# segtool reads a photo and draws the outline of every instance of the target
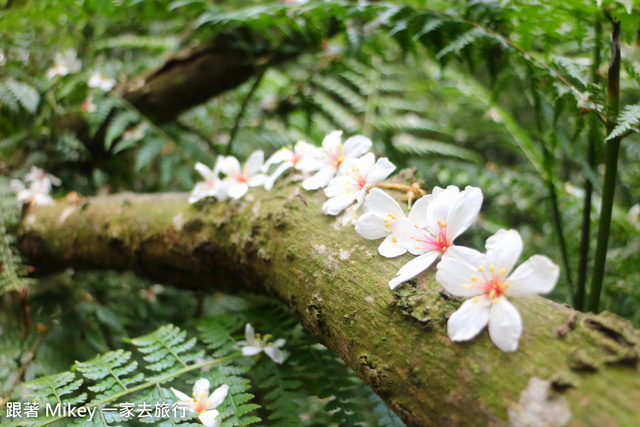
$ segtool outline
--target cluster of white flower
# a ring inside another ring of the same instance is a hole
[[[342,131],[333,131],[325,137],[320,148],[299,140],[293,148],[280,149],[264,164],[262,151],[253,152],[242,169],[234,157],[219,156],[213,171],[198,162],[196,168],[206,181],[197,183],[189,199],[191,203],[209,196],[222,200],[242,197],[250,186],[261,186],[270,191],[276,179],[289,169],[305,173],[316,172],[301,183],[305,190],[323,189],[328,199],[322,206],[323,213],[336,216],[348,208],[342,223],[353,223],[357,232],[368,240],[384,239],[377,250],[382,256],[392,258],[408,253],[418,256],[406,264],[389,283],[391,289],[423,272],[440,256],[441,260],[437,267],[436,280],[450,293],[459,297],[474,297],[462,305],[448,320],[448,335],[454,341],[472,340],[488,323],[491,340],[503,351],[516,351],[522,330],[522,320],[517,310],[505,297],[548,293],[555,287],[559,274],[559,267],[545,256],[535,255],[509,275],[522,251],[522,239],[516,230],[501,230],[487,240],[486,255],[466,247],[454,246],[454,240],[476,221],[484,196],[479,188],[468,186],[462,191],[455,186],[435,187],[431,193],[417,200],[407,216],[394,199],[384,192],[380,183],[396,169],[387,158],[376,159],[370,151],[373,142],[363,136],[352,136],[342,143]],[[266,347],[254,337],[252,328],[247,324],[247,340],[243,351],[246,355],[264,351],[275,361],[280,357],[278,346]],[[270,176],[266,175],[271,165],[279,165]],[[219,171],[227,176],[219,179]]]
[[[222,420],[218,418],[219,412],[215,408],[223,403],[228,393],[229,387],[226,383],[220,386],[209,395],[210,381],[204,378],[200,378],[194,384],[192,397],[171,387],[170,389],[178,399],[178,408],[194,413],[198,413],[198,419],[205,427],[219,427]],[[254,329],[251,324],[246,324],[245,331],[245,339],[237,342],[244,356],[253,356],[263,352],[276,363],[280,364],[284,362],[285,358],[284,353],[279,349],[287,342],[283,339],[279,339],[271,343],[268,342],[272,336],[268,334],[263,336],[256,334]]]
[[[73,49],[68,49],[63,53],[58,52],[54,54],[54,65],[46,71],[47,80],[51,80],[57,76],[64,76],[79,72],[82,67],[82,63],[77,57],[77,52]],[[91,88],[97,88],[108,93],[117,84],[116,80],[108,77],[101,73],[97,72],[93,72],[89,77],[87,81],[87,86]]]
[[[49,205],[53,203],[53,199],[49,195],[53,185],[58,186],[61,184],[60,179],[50,174],[45,173],[44,171],[32,165],[30,172],[24,176],[25,182],[29,183],[29,187],[26,187],[25,183],[17,179],[11,180],[10,185],[12,189],[16,194],[18,201],[26,204],[35,205]]]

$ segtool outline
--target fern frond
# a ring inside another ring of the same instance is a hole
[[[436,58],[439,60],[449,54],[453,53],[458,54],[462,49],[471,44],[476,42],[480,38],[487,36],[486,32],[479,28],[475,27],[461,35],[457,38],[447,45],[436,54]]]
[[[130,340],[131,343],[137,346],[139,351],[146,355],[142,358],[149,363],[146,368],[159,374],[157,376],[172,372],[187,366],[189,362],[204,358],[204,351],[198,351],[194,353],[189,353],[188,350],[192,349],[196,343],[196,339],[192,338],[186,341],[185,340],[187,333],[172,325],[166,325],[148,335]]]
[[[606,137],[605,141],[608,141],[625,133],[629,131],[639,132],[637,128],[640,121],[640,103],[635,105],[627,105],[619,116],[617,120],[617,124],[611,133],[611,134]]]
[[[18,103],[31,113],[35,113],[38,107],[40,100],[40,94],[35,88],[28,84],[11,79],[7,79],[4,84],[10,93],[14,96]]]
[[[61,373],[36,379],[29,382],[28,387],[30,391],[29,396],[30,399],[41,404],[48,404],[66,403],[74,405],[84,403],[87,398],[87,393],[81,393],[74,397],[63,397],[73,393],[79,389],[83,383],[82,379],[76,379],[76,375],[71,371]]]
[[[105,150],[109,150],[114,141],[121,136],[129,126],[139,121],[139,117],[137,113],[129,110],[125,110],[117,113],[114,118],[110,121],[106,131],[104,143],[105,145]]]
[[[144,375],[141,373],[128,377],[128,375],[136,371],[138,364],[135,360],[130,362],[131,356],[131,352],[127,352],[123,350],[116,350],[99,356],[87,362],[77,362],[72,369],[80,371],[87,378],[98,382],[94,385],[89,387],[90,391],[97,393],[92,402],[108,399],[112,395],[119,393],[128,389],[130,385],[138,383],[144,379]]]
[[[166,50],[174,50],[178,45],[178,41],[176,37],[160,36],[144,36],[129,34],[121,36],[115,37],[99,41],[93,45],[95,50],[115,48],[130,49]]]

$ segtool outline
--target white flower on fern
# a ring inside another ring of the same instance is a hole
[[[323,166],[317,159],[319,148],[304,141],[298,141],[294,147],[284,147],[273,154],[265,163],[262,169],[266,173],[271,165],[279,165],[273,173],[268,178],[265,182],[264,187],[267,190],[271,190],[277,178],[289,169],[294,169],[303,172],[309,172],[316,171]]]
[[[402,209],[395,200],[382,190],[373,187],[365,198],[365,202],[368,212],[359,217],[354,228],[359,234],[365,238],[373,240],[384,238],[378,249],[379,253],[383,256],[390,258],[399,256],[407,252],[407,248],[399,243],[398,238],[398,229],[397,225],[399,220],[407,218]],[[424,222],[426,217],[426,208],[428,205],[428,199],[424,196],[414,204],[408,216],[408,220],[419,226],[427,226]]]
[[[332,179],[324,191],[325,195],[330,198],[323,204],[322,209],[323,213],[331,215],[337,215],[355,202],[355,210],[363,203],[366,193],[371,189],[372,185],[385,179],[397,168],[386,158],[381,158],[376,161],[373,153],[368,153],[358,159],[352,159],[345,163],[344,173]]]
[[[465,190],[461,191],[455,186],[449,186],[445,189],[435,187],[431,195],[424,196],[420,201],[425,200],[420,212],[425,212],[425,216],[416,222],[401,218],[395,226],[399,244],[408,249],[411,254],[419,256],[409,262],[399,270],[396,277],[389,282],[390,288],[393,289],[401,283],[414,277],[428,268],[438,257],[444,253],[453,245],[453,241],[469,227],[477,218],[483,198],[480,188],[467,186]]]
[[[218,157],[213,170],[210,169],[205,165],[199,162],[195,164],[195,168],[205,180],[197,183],[194,187],[189,198],[189,203],[194,203],[203,198],[208,197],[214,197],[220,201],[228,199],[228,184],[219,178],[219,173],[223,157]]]
[[[486,255],[470,248],[454,246],[448,249],[437,267],[436,280],[451,294],[462,297],[471,297],[451,317],[448,322],[448,334],[452,341],[466,341],[472,339],[488,324],[490,337],[493,343],[501,350],[507,352],[516,351],[522,331],[522,319],[517,309],[506,299],[509,297],[548,293],[554,288],[559,276],[559,267],[544,255],[533,255],[511,273],[522,251],[523,242],[518,232],[514,230],[500,230],[486,241]]]
[[[325,187],[338,172],[344,170],[343,164],[346,160],[358,158],[369,151],[371,149],[372,143],[370,139],[360,135],[353,136],[346,140],[343,146],[341,141],[342,131],[332,131],[323,139],[322,148],[316,158],[318,168],[318,172],[314,175],[304,180],[302,185],[305,190],[314,190]]]
[[[225,157],[221,160],[220,171],[226,175],[225,181],[228,185],[227,189],[229,197],[237,200],[247,193],[249,187],[262,186],[268,177],[260,172],[264,162],[264,153],[260,150],[253,152],[242,167],[238,160],[232,156]]]
[[[215,408],[222,404],[226,397],[229,389],[228,385],[224,384],[216,389],[209,395],[210,381],[204,378],[201,378],[194,384],[192,397],[171,387],[170,389],[179,400],[178,407],[183,408],[191,412],[199,413],[198,420],[207,427],[220,427],[221,421],[218,417],[219,413]]]
[[[267,342],[273,337],[269,334],[262,336],[260,334],[256,334],[251,324],[246,324],[245,331],[245,340],[238,341],[238,343],[241,347],[242,354],[245,356],[251,356],[263,352],[269,356],[275,363],[282,364],[285,358],[283,352],[279,349],[286,343],[286,339],[279,339],[272,343]]]

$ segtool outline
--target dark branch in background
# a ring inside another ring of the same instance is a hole
[[[269,42],[260,37],[238,28],[231,34],[222,32],[211,41],[181,53],[156,70],[144,76],[134,78],[115,89],[118,95],[142,114],[157,124],[173,121],[182,113],[244,83],[254,76],[261,76],[269,66],[274,66],[320,47],[321,37],[330,37],[337,32],[337,23],[333,23],[325,29],[325,33],[313,39],[290,36],[276,42]],[[110,120],[105,121],[95,135],[90,135],[89,126],[84,116],[80,114],[72,114],[62,119],[56,124],[55,133],[60,134],[66,131],[72,131],[86,146],[93,159],[103,159],[109,155],[104,148],[104,136]]]

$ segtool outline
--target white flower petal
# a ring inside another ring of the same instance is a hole
[[[505,352],[512,352],[518,349],[518,342],[522,332],[523,327],[522,323],[522,319],[518,311],[513,304],[508,301],[505,297],[499,297],[495,303],[492,302],[489,319],[489,332],[492,342],[501,350]]]
[[[402,255],[407,252],[407,249],[396,242],[393,241],[394,237],[390,235],[379,245],[378,252],[383,256],[389,258],[393,258]]]
[[[241,167],[239,161],[233,156],[221,156],[219,167],[220,167],[220,171],[226,175],[230,175],[242,172],[241,171]]]
[[[373,187],[365,198],[368,209],[382,218],[391,219],[387,216],[391,214],[398,218],[403,218],[405,215],[402,209],[394,199],[382,190]]]
[[[213,174],[212,170],[205,165],[199,162],[195,163],[195,168],[202,177],[206,180],[208,180]]]
[[[476,298],[465,301],[460,307],[449,319],[447,325],[447,331],[449,336],[452,341],[467,341],[475,337],[487,324],[489,320],[490,308],[493,302],[487,298]]]
[[[193,388],[193,392],[195,396],[196,399],[200,399],[201,395],[203,399],[208,396],[209,392],[210,383],[208,379],[204,378],[199,378],[195,383]]]
[[[286,344],[286,340],[281,338],[274,341],[273,346],[277,347],[281,347],[285,345]]]
[[[401,283],[411,279],[425,270],[433,263],[440,253],[434,251],[432,252],[428,252],[411,260],[399,270],[396,277],[389,282],[390,289],[393,289]]]
[[[433,195],[426,195],[417,200],[414,204],[408,216],[408,218],[420,228],[426,228],[428,224],[427,223],[426,218],[428,206],[433,199]]]
[[[453,242],[457,237],[470,227],[477,217],[483,201],[483,196],[480,188],[468,186],[465,190],[461,192],[459,196],[449,212],[447,220],[447,238],[449,242]]]
[[[245,338],[248,343],[254,343],[255,341],[255,331],[251,324],[247,323],[245,327]]]
[[[261,352],[262,348],[257,346],[253,346],[249,345],[250,346],[243,346],[241,350],[243,355],[246,356],[250,356],[255,355]]]
[[[229,387],[227,384],[223,384],[223,385],[215,389],[208,398],[205,406],[207,410],[213,409],[222,404],[226,397],[229,389]]]
[[[379,158],[375,164],[367,175],[367,183],[375,183],[383,180],[389,176],[396,168],[387,158]]]
[[[329,215],[337,215],[352,204],[356,200],[356,196],[353,192],[352,193],[339,195],[328,200],[323,204],[322,209],[323,213]]]
[[[247,176],[252,176],[260,172],[260,170],[264,162],[264,152],[261,150],[255,150],[249,157],[245,163],[244,167],[244,171]]]
[[[356,158],[362,156],[370,150],[372,146],[372,141],[368,138],[364,136],[360,135],[356,135],[349,138],[345,141],[343,150],[345,158]]]
[[[291,162],[286,161],[280,164],[273,173],[273,174],[266,179],[264,184],[264,188],[268,191],[272,189],[276,179],[280,177],[285,171],[289,169],[293,166]]]
[[[242,183],[231,182],[228,187],[228,196],[236,200],[240,199],[243,195],[247,193],[249,187],[247,183],[242,182]]]
[[[427,226],[430,232],[435,235],[439,235],[440,227],[439,223],[447,223],[449,217],[449,213],[460,196],[460,190],[455,186],[452,185],[443,190],[435,187],[432,193],[433,197],[432,201],[427,207],[427,213],[426,218]]]
[[[429,233],[422,229],[418,229],[413,222],[406,218],[401,218],[393,224],[392,231],[394,235],[397,239],[399,244],[406,248],[412,255],[421,255],[430,250],[431,249],[425,249],[423,245],[416,239],[424,239],[430,236]]]
[[[219,412],[216,410],[208,410],[197,417],[200,422],[206,427],[219,427],[221,424],[221,419],[218,418]]]
[[[516,230],[505,230],[503,228],[487,239],[486,246],[486,261],[487,266],[492,265],[498,270],[504,268],[507,274],[511,271],[521,254],[523,246],[522,238]]]
[[[281,163],[285,161],[289,161],[293,155],[293,151],[287,148],[283,148],[278,150],[265,162],[261,168],[261,172],[267,172],[270,166],[272,165]]]
[[[303,181],[302,185],[305,190],[315,190],[326,187],[327,185],[335,175],[337,169],[330,167],[323,167],[314,175],[308,178]]]
[[[322,142],[322,147],[327,150],[331,150],[335,151],[341,143],[341,137],[344,131],[340,130],[334,130],[325,136]]]
[[[535,294],[547,294],[554,288],[559,277],[560,271],[559,267],[547,257],[542,255],[534,255],[516,268],[514,272],[507,278],[510,286],[506,289],[505,294],[512,296],[523,296]]]
[[[280,349],[274,346],[268,346],[264,348],[264,352],[276,363],[280,364],[284,362],[284,355]]]
[[[347,183],[349,182],[350,178],[346,176],[339,176],[332,179],[324,190],[325,195],[329,198],[335,197],[340,195],[345,194],[345,188]]]
[[[177,398],[181,401],[188,402],[192,402],[192,401],[191,397],[184,393],[175,389],[176,388],[171,387],[170,389]]]
[[[389,234],[389,229],[385,227],[385,221],[373,212],[370,212],[359,217],[354,229],[362,236],[367,239],[374,240],[382,238]]]
[[[481,273],[478,271],[478,267],[483,265],[484,259],[484,255],[477,251],[469,248],[458,246],[454,246],[447,249],[437,267],[436,280],[442,285],[445,290],[453,295],[463,297],[469,297],[484,294],[483,290],[477,287],[477,283],[482,281]],[[477,276],[477,281],[472,280],[472,276]]]
[[[269,178],[267,175],[261,174],[251,176],[246,184],[250,187],[263,186],[265,183]]]

